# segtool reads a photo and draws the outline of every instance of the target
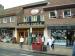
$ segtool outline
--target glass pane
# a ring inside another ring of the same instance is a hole
[[[65,10],[64,12],[64,16],[70,16],[70,10]]]
[[[55,12],[50,12],[50,16],[55,16]]]

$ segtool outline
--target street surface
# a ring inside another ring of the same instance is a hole
[[[38,53],[26,51],[24,51],[21,49],[16,50],[18,49],[10,49],[0,48],[0,56],[66,56],[64,55],[59,55],[55,54],[57,55],[53,54],[50,54]]]

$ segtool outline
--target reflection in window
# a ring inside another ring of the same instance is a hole
[[[49,14],[49,18],[56,18],[57,16],[57,11],[55,9],[54,11],[50,11]]]
[[[71,15],[71,9],[65,9],[63,13],[63,17],[70,17]]]
[[[15,22],[16,17],[12,16],[10,18],[10,22]]]
[[[3,18],[3,23],[7,23],[7,18]]]

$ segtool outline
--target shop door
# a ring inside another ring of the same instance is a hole
[[[21,36],[24,38],[24,44],[29,44],[27,43],[28,41],[27,42],[28,36],[28,32],[24,31],[19,31],[18,33],[19,41]]]

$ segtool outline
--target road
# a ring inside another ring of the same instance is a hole
[[[21,50],[23,49],[17,49],[19,50],[15,49],[10,49],[0,48],[0,56],[64,56],[66,55],[61,55],[49,54],[38,53],[27,51]]]

